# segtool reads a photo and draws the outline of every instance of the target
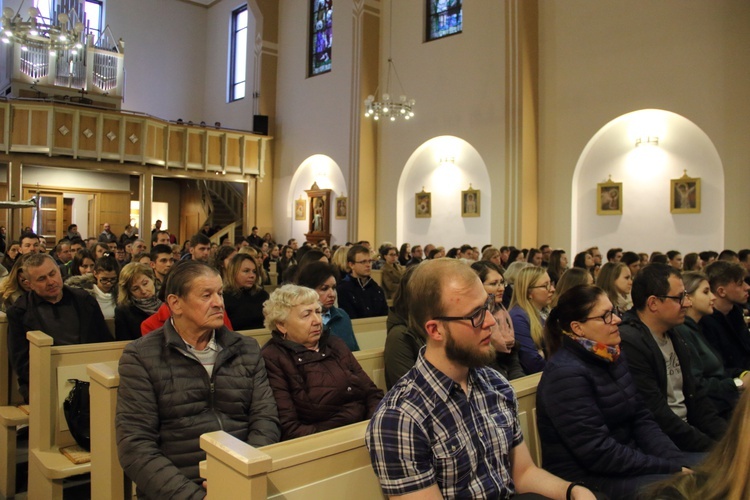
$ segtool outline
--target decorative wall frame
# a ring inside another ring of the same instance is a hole
[[[300,197],[300,199],[294,200],[294,220],[306,220],[306,200]]]
[[[606,182],[597,184],[597,196],[596,200],[597,206],[597,215],[622,215],[623,198],[622,183],[617,182],[613,182],[610,175]]]
[[[670,179],[670,212],[677,214],[701,213],[701,178],[693,178],[688,176],[685,169],[683,176],[677,179]]]
[[[424,186],[421,192],[415,194],[415,218],[431,218],[432,209],[431,202],[431,193],[425,191]]]
[[[462,217],[480,217],[480,210],[481,206],[480,201],[480,190],[473,189],[471,183],[469,189],[461,192],[461,213]]]
[[[335,199],[335,219],[346,219],[348,215],[348,198],[343,196],[342,192],[342,196]]]

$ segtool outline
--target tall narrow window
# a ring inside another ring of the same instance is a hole
[[[331,71],[332,24],[332,6],[333,0],[311,0],[310,21],[310,49],[309,76],[314,76],[323,73]]]
[[[103,14],[103,2],[100,0],[86,0],[84,7],[87,22],[90,30],[95,30],[95,34],[97,39],[103,28],[102,22]]]
[[[246,5],[232,12],[232,23],[230,55],[230,65],[229,102],[245,98],[247,46],[248,11]]]
[[[459,33],[462,31],[462,0],[427,0],[427,18],[426,37],[428,41]]]

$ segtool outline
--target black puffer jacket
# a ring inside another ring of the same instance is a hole
[[[126,347],[119,365],[120,380],[116,418],[116,431],[119,460],[127,475],[137,484],[140,496],[151,498],[203,498],[207,492],[200,486],[198,463],[206,457],[199,445],[199,438],[202,433],[223,430],[254,446],[262,446],[279,441],[280,434],[277,410],[257,341],[237,334],[224,327],[216,331],[216,341],[222,348],[217,356],[211,379],[202,365],[186,351],[185,343],[168,320],[163,327],[133,342]]]
[[[319,351],[313,351],[300,344],[282,339],[278,332],[274,332],[272,339],[263,347],[262,352],[268,372],[269,381],[278,405],[283,440],[299,437],[369,419],[383,396],[383,391],[378,389],[361,367],[343,341],[337,337],[324,333],[319,342]]]

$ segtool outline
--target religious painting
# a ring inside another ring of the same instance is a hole
[[[344,196],[335,198],[335,208],[336,206],[335,217],[337,219],[346,219],[348,212],[348,199]]]
[[[295,220],[305,220],[306,204],[306,200],[301,198],[294,201],[294,206]]]
[[[684,174],[681,178],[675,179],[671,179],[670,202],[670,212],[678,214],[701,213],[701,179],[688,177],[685,170]]]
[[[480,191],[473,189],[470,184],[469,189],[461,192],[461,213],[462,217],[480,217]]]
[[[418,218],[431,218],[431,193],[426,192],[423,187],[423,190],[415,195],[415,216]]]
[[[622,183],[613,182],[611,178],[606,182],[597,184],[597,215],[622,215],[622,205],[623,201],[622,196]]]

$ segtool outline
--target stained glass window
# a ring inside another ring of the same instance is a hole
[[[332,6],[333,0],[311,0],[310,31],[310,51],[309,76],[314,76],[323,73],[331,71],[332,24]]]
[[[462,0],[427,0],[427,40],[433,40],[458,33],[462,32]]]

